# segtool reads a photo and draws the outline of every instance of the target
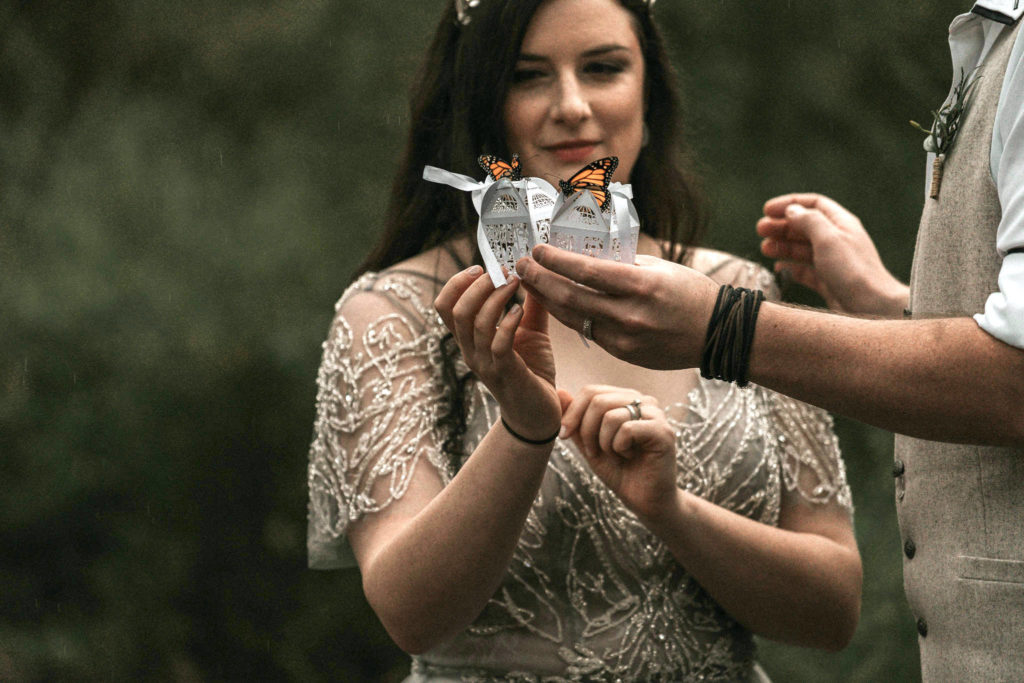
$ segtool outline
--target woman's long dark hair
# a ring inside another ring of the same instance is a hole
[[[355,274],[381,270],[461,236],[474,243],[477,217],[468,194],[423,181],[423,166],[430,165],[475,177],[481,175],[476,159],[481,153],[493,153],[508,159],[515,150],[508,149],[504,128],[504,107],[522,42],[533,14],[545,0],[481,0],[479,6],[470,9],[470,23],[459,25],[452,2],[444,12],[412,90],[410,131],[403,158],[392,188],[382,238]],[[690,157],[681,130],[681,101],[662,37],[651,18],[647,3],[640,0],[619,0],[633,18],[645,64],[646,124],[649,136],[628,178],[620,180],[631,183],[642,231],[662,242],[665,257],[683,261],[687,248],[698,244],[706,224],[705,202],[690,168]],[[449,389],[449,408],[440,425],[447,435],[444,449],[454,461],[462,454],[461,440],[465,430],[465,386],[469,379],[454,372],[454,358],[459,349],[448,338],[442,375]]]

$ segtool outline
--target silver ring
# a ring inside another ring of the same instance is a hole
[[[642,419],[641,408],[641,402],[638,398],[624,406],[630,414],[630,420],[638,420]]]
[[[594,340],[593,333],[593,319],[588,317],[583,320],[582,327],[582,334],[586,339],[590,340]]]

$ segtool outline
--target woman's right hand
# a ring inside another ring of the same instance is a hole
[[[453,276],[444,286],[434,302],[435,308],[459,345],[468,366],[493,394],[501,407],[502,417],[515,432],[529,439],[544,440],[560,429],[561,403],[555,387],[555,364],[548,329],[547,311],[529,295],[522,305],[516,304],[506,313],[505,308],[519,287],[519,278],[512,277],[508,283],[496,289],[482,268],[474,266]]]
[[[563,428],[584,455],[595,474],[645,524],[657,523],[668,515],[677,502],[676,432],[668,422],[656,399],[631,389],[599,385],[585,386],[573,399],[562,417]]]

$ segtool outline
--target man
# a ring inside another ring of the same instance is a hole
[[[756,318],[755,331],[747,360],[750,381],[898,433],[894,469],[904,554],[905,587],[917,624],[924,680],[1024,680],[1024,39],[1019,40],[1020,0],[984,0],[953,21],[949,34],[955,74],[975,74],[958,135],[947,150],[937,196],[926,199],[909,289],[890,276],[856,217],[826,197],[793,194],[768,201],[758,227],[764,252],[848,317],[765,302]],[[636,267],[589,259],[542,245],[516,266],[526,286],[562,323],[587,332],[612,354],[650,368],[699,367],[719,287],[701,273],[663,260],[638,258]]]

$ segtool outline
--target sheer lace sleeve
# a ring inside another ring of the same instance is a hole
[[[326,569],[354,565],[354,559],[344,537],[350,523],[367,514],[378,512],[403,496],[417,467],[425,460],[436,469],[446,484],[451,478],[441,453],[438,417],[447,400],[440,376],[440,326],[432,305],[432,281],[415,274],[365,275],[349,287],[336,306],[336,315],[325,344],[317,379],[316,415],[308,469],[308,561],[311,568]]]
[[[818,504],[837,503],[852,514],[853,509],[851,493],[846,480],[845,470],[831,416],[825,411],[775,392],[766,390],[769,425],[774,440],[783,482],[783,499],[787,504],[801,500]],[[780,297],[779,290],[771,273],[757,263],[720,252],[703,250],[702,261],[703,270],[718,282],[735,286],[763,290],[767,299],[777,301]]]
[[[853,508],[851,493],[847,483],[845,469],[831,416],[825,411],[781,394],[769,391],[768,408],[769,418],[773,426],[783,485],[783,499],[787,504],[801,500],[817,504],[836,503],[852,514]]]

